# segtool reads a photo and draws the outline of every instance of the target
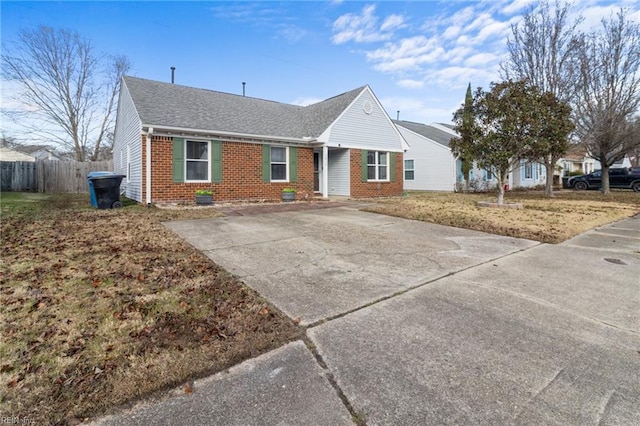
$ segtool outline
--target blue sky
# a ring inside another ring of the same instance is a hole
[[[486,87],[499,79],[499,64],[504,54],[511,24],[517,23],[528,7],[538,2],[529,0],[442,1],[396,1],[374,2],[361,1],[287,2],[258,1],[222,2],[201,1],[187,2],[145,2],[7,1],[0,2],[2,49],[6,49],[21,28],[31,28],[41,24],[75,30],[92,40],[98,52],[128,55],[132,63],[131,75],[170,82],[170,66],[176,66],[176,84],[241,94],[244,80],[248,96],[302,105],[325,99],[366,84],[370,85],[391,117],[399,110],[401,119],[427,123],[451,121],[452,113],[462,102],[467,84]],[[597,27],[601,18],[623,6],[629,9],[634,20],[640,22],[640,1],[612,1],[580,0],[574,10],[585,17],[583,28]],[[3,81],[2,102],[6,106],[13,87]]]

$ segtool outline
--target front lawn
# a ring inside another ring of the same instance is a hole
[[[215,372],[300,337],[301,329],[258,295],[164,227],[162,221],[215,216],[214,209],[164,210],[133,205],[114,210],[97,210],[90,208],[88,195],[56,195],[1,193],[0,280],[0,325],[2,344],[0,348],[0,412],[3,417],[25,419],[36,424],[58,424],[73,423],[133,399]]]
[[[401,198],[388,199],[365,209],[368,211],[462,228],[477,230],[502,235],[523,238],[549,243],[558,243],[593,228],[635,215],[640,213],[640,194],[627,191],[615,191],[609,195],[604,195],[599,192],[557,191],[555,197],[550,199],[543,197],[542,193],[537,191],[510,191],[505,196],[505,202],[516,202],[525,204],[523,209],[511,209],[481,208],[476,206],[477,201],[495,201],[495,194],[473,194],[424,192],[414,191]]]

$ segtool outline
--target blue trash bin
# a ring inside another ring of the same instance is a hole
[[[125,175],[120,175],[113,172],[101,171],[96,172],[90,172],[87,176],[90,195],[91,205],[96,208],[101,209],[106,209],[122,207],[122,204],[120,200],[120,184]]]

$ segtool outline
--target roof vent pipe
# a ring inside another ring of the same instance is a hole
[[[171,68],[171,83],[174,84],[174,80],[175,70],[176,69],[173,65]]]
[[[399,121],[400,111],[401,110],[397,110],[397,121]]]
[[[242,82],[242,94],[244,98],[245,95],[245,90],[246,82]]]

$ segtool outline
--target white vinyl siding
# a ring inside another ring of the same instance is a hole
[[[143,162],[142,153],[143,136],[142,135],[142,124],[125,84],[123,82],[118,103],[114,140],[113,152],[123,152],[127,155],[114,156],[114,171],[119,174],[127,175],[125,187],[125,196],[138,202],[143,202],[142,185],[142,166]]]
[[[404,189],[412,190],[453,191],[455,187],[456,171],[456,162],[450,150],[445,146],[399,126],[398,128],[410,146],[405,155],[409,158],[413,160],[413,180],[404,178]]]
[[[330,149],[328,153],[328,168],[329,172],[328,177],[328,195],[350,196],[350,153],[348,149]]]
[[[387,151],[402,152],[403,148],[399,134],[383,110],[378,105],[375,99],[368,90],[365,90],[332,126],[327,134],[322,134],[321,139],[326,138],[327,145],[331,147],[353,148],[380,151]],[[371,107],[369,115],[365,111],[365,104]]]

